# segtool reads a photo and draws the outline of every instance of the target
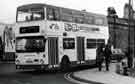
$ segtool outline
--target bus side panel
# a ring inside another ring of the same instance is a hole
[[[59,65],[61,62],[61,60],[64,55],[63,52],[64,52],[63,49],[63,40],[62,42],[63,39],[60,35],[59,39],[58,44],[59,53],[58,51],[59,57],[58,56],[59,60]]]
[[[86,56],[85,60],[96,60],[96,49],[86,49]]]
[[[96,48],[88,48],[87,39],[89,38],[85,39],[85,45],[86,43],[85,50],[85,55],[86,53],[85,60],[89,62],[90,62],[90,64],[93,64],[93,60],[94,62],[96,59]],[[93,45],[92,44],[92,46],[93,46]],[[91,62],[92,62],[92,63],[91,63]]]

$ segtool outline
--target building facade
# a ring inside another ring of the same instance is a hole
[[[131,48],[134,49],[134,45],[135,41],[134,43],[135,37],[134,33],[135,31],[135,20],[132,20],[130,23],[130,25],[128,25],[128,19],[124,18],[120,18],[108,17],[109,32],[110,34],[110,42],[114,47],[115,48],[119,48],[123,50],[126,50],[124,49],[128,48],[128,47],[130,43]],[[130,27],[130,31],[129,29]]]
[[[124,9],[123,18],[128,19],[129,17],[129,9],[130,7],[131,15],[131,19],[135,19],[135,11],[132,6],[128,6],[130,5],[126,3],[124,7]]]

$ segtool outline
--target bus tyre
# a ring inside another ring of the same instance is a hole
[[[61,71],[68,72],[66,71],[70,70],[70,61],[68,56],[66,55],[64,55],[61,61],[60,67],[61,69]]]

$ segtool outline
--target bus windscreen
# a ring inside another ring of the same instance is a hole
[[[44,52],[45,50],[45,44],[46,42],[44,38],[45,37],[41,37],[37,36],[35,37],[20,37],[16,38],[16,52]]]

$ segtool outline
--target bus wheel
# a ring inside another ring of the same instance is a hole
[[[64,55],[61,61],[60,67],[61,69],[61,71],[68,72],[66,71],[70,70],[70,61],[68,56],[66,55]]]

